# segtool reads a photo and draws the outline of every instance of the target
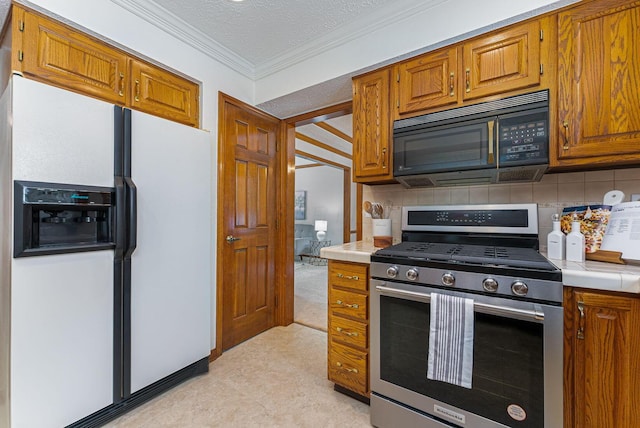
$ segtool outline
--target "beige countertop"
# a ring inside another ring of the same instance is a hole
[[[562,269],[563,285],[570,286],[633,293],[640,293],[640,265],[628,264],[624,265],[591,261],[581,263],[550,259],[553,264]],[[370,263],[370,255],[379,248],[374,247],[372,242],[358,241],[345,244],[322,248],[320,252],[321,257],[328,259],[361,263]]]
[[[370,264],[370,255],[379,249],[379,248],[374,247],[372,242],[360,241],[353,242],[344,244],[321,248],[320,252],[320,256],[328,259]]]

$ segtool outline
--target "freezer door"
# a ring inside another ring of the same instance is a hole
[[[55,183],[74,184],[112,187],[114,179],[114,126],[113,105],[104,102],[17,76],[13,76],[13,180],[22,180]]]
[[[212,245],[211,228],[211,142],[209,133],[132,110],[131,129],[131,177],[137,188],[137,247],[131,258],[131,394],[209,355],[210,351],[210,293],[212,273],[211,249]]]
[[[111,404],[113,395],[113,251],[90,252],[12,259],[11,326],[11,411],[12,427],[63,427]]]

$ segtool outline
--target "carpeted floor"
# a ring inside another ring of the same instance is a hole
[[[327,331],[327,319],[328,279],[327,275],[328,270],[326,265],[317,266],[306,262],[295,262],[295,269],[294,304],[294,322],[323,331]]]

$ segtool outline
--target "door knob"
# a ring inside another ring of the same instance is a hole
[[[226,241],[229,243],[231,243],[241,239],[242,238],[237,238],[232,235],[228,235],[226,238]]]

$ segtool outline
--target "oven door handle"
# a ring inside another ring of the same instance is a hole
[[[535,311],[512,308],[484,303],[474,302],[474,311],[477,312],[492,315],[525,320],[532,320],[540,322],[544,321],[544,313],[540,305],[534,305]],[[374,288],[378,291],[385,294],[403,297],[411,297],[426,302],[430,302],[431,298],[429,294],[397,289],[378,285]]]

